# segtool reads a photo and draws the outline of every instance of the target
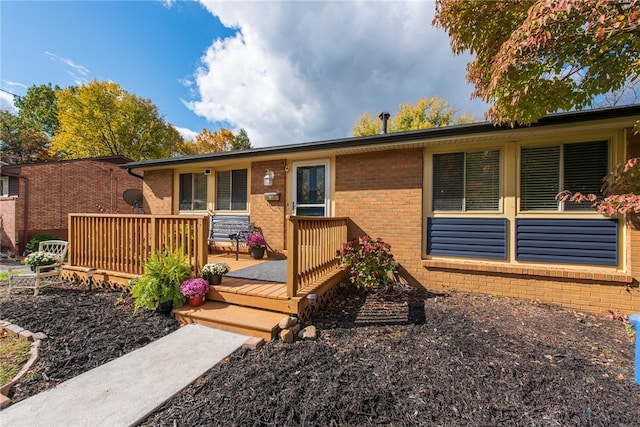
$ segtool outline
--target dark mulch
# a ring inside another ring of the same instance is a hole
[[[173,426],[220,425],[228,426],[337,425],[513,425],[540,426],[563,425],[640,425],[640,388],[633,380],[634,341],[629,338],[621,321],[508,298],[452,292],[441,294],[416,291],[385,297],[345,293],[332,306],[315,315],[313,322],[319,329],[319,340],[283,344],[275,340],[254,351],[239,349],[148,417],[144,425]],[[31,377],[14,388],[14,398],[22,399],[147,343],[177,328],[174,320],[145,311],[133,316],[129,299],[112,292],[49,288],[38,299],[25,295],[7,297],[0,286],[0,318],[9,319],[30,330],[46,332],[52,339],[42,348],[42,358]]]

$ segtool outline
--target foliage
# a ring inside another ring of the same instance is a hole
[[[343,244],[342,250],[337,250],[337,258],[340,262],[340,266],[345,269],[348,280],[358,288],[369,289],[373,288],[381,283],[389,283],[391,280],[388,273],[397,273],[397,267],[391,252],[391,246],[380,238],[371,238],[368,236],[363,236],[358,243],[350,241]]]
[[[180,286],[182,282],[191,276],[191,268],[187,256],[183,254],[182,248],[178,248],[175,252],[168,252],[156,251],[146,263],[144,269],[144,274],[139,278],[132,280],[132,285],[131,292],[135,302],[134,307],[136,311],[140,308],[153,310],[157,309],[162,302],[171,301],[174,308],[179,307],[184,301],[183,295],[180,292]]]
[[[44,132],[49,138],[56,134],[59,126],[58,116],[57,118],[58,106],[56,92],[62,89],[58,86],[52,87],[51,82],[48,85],[32,86],[28,88],[25,96],[16,98],[15,104],[22,127],[33,132]]]
[[[254,233],[252,234],[251,234],[246,238],[245,242],[248,247],[253,248],[265,247],[266,243],[265,239],[262,234]]]
[[[201,133],[196,136],[195,141],[184,141],[180,146],[178,150],[179,154],[188,155],[204,154],[211,153],[252,148],[247,134],[244,129],[240,129],[238,135],[234,135],[232,131],[226,128],[222,128],[216,131],[210,131],[206,129],[202,129]]]
[[[486,116],[497,123],[532,123],[547,113],[562,110],[582,109],[591,105],[596,97],[621,88],[630,81],[637,80],[640,69],[640,0],[531,0],[508,2],[503,1],[489,2],[482,0],[437,0],[434,24],[448,32],[453,52],[459,54],[468,51],[476,57],[467,65],[467,81],[476,86],[471,96],[492,104]]]
[[[53,159],[48,150],[49,139],[46,133],[34,131],[25,128],[19,117],[4,110],[0,112],[0,142],[0,152],[3,160],[10,164],[17,164],[46,161]]]
[[[202,278],[191,278],[182,282],[180,286],[180,292],[185,296],[193,296],[205,294],[209,291],[210,287],[208,282]]]
[[[59,127],[51,142],[51,150],[65,158],[83,158],[101,156],[123,155],[133,160],[155,159],[169,157],[176,153],[183,141],[177,130],[171,125],[164,122],[159,113],[157,108],[151,101],[128,93],[116,83],[94,81],[89,84],[57,91]]]
[[[38,250],[40,242],[50,240],[59,240],[59,237],[52,234],[47,233],[38,234],[33,236],[30,241],[26,245],[26,249],[27,253],[34,252]]]
[[[252,147],[250,140],[247,133],[245,129],[241,128],[238,133],[234,138],[231,145],[231,150],[238,150],[251,149]]]
[[[50,265],[61,262],[60,258],[52,254],[47,252],[41,251],[35,251],[26,256],[24,260],[24,264],[30,266],[34,272],[37,266],[43,266]]]
[[[202,272],[203,276],[206,275],[222,275],[227,274],[230,270],[230,266],[226,263],[208,263],[203,266]]]
[[[446,101],[442,100],[436,96],[429,98],[424,98],[418,101],[415,105],[407,104],[400,105],[397,112],[390,117],[387,124],[387,130],[389,133],[396,132],[416,130],[447,126],[454,124],[470,123],[474,119],[470,116],[464,113],[456,118],[457,110],[450,107]],[[380,133],[381,125],[379,120],[371,116],[368,112],[364,112],[361,116],[358,117],[357,122],[352,129],[354,136],[376,135]]]
[[[603,180],[602,192],[605,196],[604,200],[593,194],[583,194],[579,192],[573,193],[568,190],[558,194],[556,198],[564,202],[568,200],[576,203],[587,202],[591,202],[593,207],[595,207],[599,213],[607,215],[624,214],[640,214],[640,158],[633,158],[624,163],[617,165]]]

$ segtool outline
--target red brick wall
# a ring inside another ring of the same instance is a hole
[[[168,170],[154,171],[149,171],[145,172],[145,176],[143,188],[143,193],[144,201],[143,208],[145,213],[159,215],[173,214],[173,205],[172,201],[173,193],[173,169]]]
[[[285,247],[286,207],[286,175],[285,168],[286,162],[283,160],[273,160],[273,161],[253,163],[251,167],[250,200],[250,209],[251,219],[255,224],[255,226],[260,228],[266,240],[270,250],[281,252]],[[265,174],[267,170],[272,170],[274,173],[273,185],[269,187],[264,185],[263,180]],[[276,192],[280,193],[280,201],[266,201],[264,195],[265,192]]]
[[[640,274],[640,233],[636,230],[629,230],[627,244],[630,271],[635,278],[626,273],[605,274],[589,273],[578,268],[573,271],[561,270],[552,266],[532,267],[528,268],[514,265],[494,266],[467,260],[449,261],[423,261],[421,257],[424,228],[422,215],[423,155],[421,149],[341,156],[336,159],[335,215],[350,217],[349,238],[355,238],[367,234],[373,237],[380,237],[391,245],[394,256],[400,263],[403,277],[413,284],[419,284],[431,290],[457,290],[507,296],[547,302],[574,309],[604,313],[611,309],[626,314],[640,311],[640,292],[638,288],[638,278]]]
[[[394,256],[410,275],[416,278],[423,269],[420,264],[420,250],[422,242],[422,193],[423,171],[423,149],[412,149],[375,153],[340,156],[336,159],[335,182],[335,216],[345,216],[350,217],[348,235],[350,239],[368,235],[375,238],[379,237],[391,245]]]
[[[16,216],[15,216],[17,200],[15,197],[0,197],[0,248],[3,252],[10,251],[15,251],[14,244],[16,240]]]
[[[16,243],[20,251],[24,250],[24,232],[26,228],[26,242],[35,234],[50,233],[67,240],[68,213],[129,213],[133,211],[121,196],[124,191],[131,188],[142,189],[142,180],[130,175],[117,164],[101,161],[88,159],[25,165],[20,166],[21,175],[18,200],[16,207]],[[24,218],[24,204],[26,200],[26,222]]]

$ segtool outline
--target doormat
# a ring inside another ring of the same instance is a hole
[[[273,282],[282,283],[286,283],[287,264],[287,260],[270,260],[252,266],[229,272],[226,276],[230,277]]]

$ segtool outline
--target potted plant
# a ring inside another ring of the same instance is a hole
[[[191,278],[182,282],[180,286],[180,292],[188,298],[188,302],[191,307],[195,307],[200,306],[204,304],[206,294],[210,288],[209,284],[206,279],[200,278]]]
[[[134,307],[135,311],[142,308],[168,313],[174,308],[179,307],[184,301],[184,297],[180,291],[180,286],[182,282],[191,276],[192,272],[188,258],[179,247],[175,252],[155,252],[145,264],[144,274],[140,277],[131,281],[131,293],[135,300]]]
[[[37,251],[31,253],[24,258],[24,264],[28,265],[32,271],[36,271],[37,266],[43,266],[55,264],[61,262],[58,257],[51,253],[41,251]]]
[[[210,285],[216,285],[221,283],[222,276],[228,273],[230,269],[229,265],[225,263],[210,263],[204,265],[202,271],[203,278],[207,280]]]
[[[266,246],[266,242],[263,235],[255,233],[248,235],[245,241],[246,245],[248,246],[251,257],[255,259],[259,259],[263,258]]]

